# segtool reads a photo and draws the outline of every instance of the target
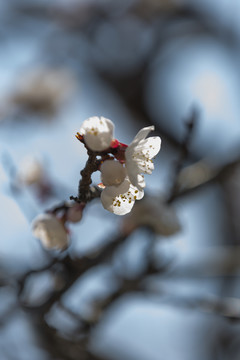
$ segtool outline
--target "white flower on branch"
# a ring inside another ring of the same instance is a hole
[[[104,161],[100,168],[101,172],[102,183],[106,186],[117,186],[119,185],[125,180],[126,176],[126,170],[124,166],[118,161],[111,160],[108,160]]]
[[[35,218],[32,223],[33,235],[40,240],[43,246],[48,249],[56,249],[63,250],[67,248],[69,241],[69,237],[67,232],[63,224],[57,217],[52,214],[41,214]]]
[[[112,143],[113,137],[114,125],[111,120],[105,118],[101,116],[101,117],[94,116],[89,118],[84,121],[79,131],[81,135],[83,135],[85,143],[90,150],[95,151],[99,151],[97,152],[103,151],[110,147],[111,141]]]
[[[157,154],[160,150],[161,145],[161,141],[160,137],[152,137],[146,138],[150,131],[154,131],[154,126],[150,126],[144,128],[139,131],[132,142],[127,148],[125,153],[127,174],[132,184],[141,190],[145,187],[145,183],[142,173],[151,174],[154,168],[154,165],[152,160]]]
[[[129,179],[125,177],[125,180],[118,186],[109,186],[104,189],[101,194],[101,201],[104,208],[109,211],[117,215],[124,215],[130,212],[136,200],[142,199],[144,195],[144,191],[138,189],[130,183]]]
[[[98,117],[94,116],[85,120],[76,136],[78,140],[82,142],[88,150],[89,158],[84,169],[81,172],[82,177],[79,183],[78,197],[70,197],[75,201],[84,203],[91,199],[90,186],[92,173],[98,170],[101,170],[101,177],[102,183],[98,186],[104,189],[101,194],[101,200],[104,208],[113,213],[119,215],[124,215],[130,212],[136,200],[140,200],[144,195],[145,182],[143,173],[151,174],[154,167],[152,159],[156,156],[160,149],[161,141],[160,137],[154,137],[146,138],[150,131],[154,130],[154,126],[145,127],[139,131],[132,142],[129,146],[122,143],[113,137],[114,125],[110,120],[103,117]]]
[[[25,184],[26,185],[38,184],[42,182],[45,174],[44,173],[44,169],[41,163],[34,157],[29,155],[30,156],[27,156],[20,162],[17,175],[21,183]]]

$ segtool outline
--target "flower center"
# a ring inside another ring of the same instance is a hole
[[[93,128],[88,129],[87,133],[88,131],[88,135],[89,134],[96,136],[100,133],[99,132],[97,128],[95,127],[91,127]]]

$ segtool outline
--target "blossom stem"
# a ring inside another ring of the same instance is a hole
[[[98,153],[90,150],[88,150],[88,156],[89,156],[84,169],[80,172],[81,176],[81,178],[79,182],[78,191],[78,196],[76,197],[71,196],[70,199],[80,203],[80,202],[84,202],[85,203],[89,201],[93,198],[97,196],[96,195],[92,193],[90,186],[92,182],[91,176],[93,172],[94,172],[98,170],[98,163],[96,159],[96,157]]]

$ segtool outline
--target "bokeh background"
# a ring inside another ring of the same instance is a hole
[[[142,228],[135,231],[121,248],[114,265],[121,274],[121,267],[131,277],[140,271],[146,239],[154,236],[154,254],[165,271],[148,278],[148,291],[138,292],[130,291],[112,302],[88,339],[91,352],[102,359],[175,360],[207,360],[240,359],[239,333],[240,303],[239,297],[240,237],[239,212],[240,188],[240,0],[33,0],[10,0],[0,2],[0,348],[1,360],[94,359],[78,353],[51,355],[48,347],[41,344],[40,324],[35,321],[34,312],[25,312],[18,300],[18,279],[31,269],[37,269],[47,264],[51,256],[31,234],[31,222],[36,215],[77,193],[80,171],[87,160],[85,148],[74,137],[84,119],[94,115],[107,117],[115,123],[115,135],[122,143],[129,143],[141,127],[155,124],[155,134],[162,137],[162,150],[155,160],[155,172],[147,178],[147,196],[167,200],[174,193],[171,202],[172,212],[165,221],[178,221],[180,225],[168,237],[163,229],[153,234]],[[88,205],[81,222],[70,226],[71,245],[68,251],[73,258],[86,255],[132,222],[106,212],[97,200]],[[73,314],[88,314],[91,299],[108,294],[117,286],[109,264],[100,264],[83,275],[63,295],[61,300]],[[53,286],[52,275],[44,270],[28,281],[25,288],[25,297],[34,304],[43,304]],[[77,333],[73,317],[54,306],[44,319],[65,339],[71,339],[70,333]],[[37,167],[44,179],[40,186],[24,180],[24,175],[33,165]],[[194,125],[187,144],[189,152],[184,151],[184,141],[187,132],[186,121],[194,116]],[[156,219],[166,215],[162,205],[154,210]],[[100,182],[99,175],[94,176],[94,182]]]

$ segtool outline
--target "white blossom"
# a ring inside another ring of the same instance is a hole
[[[18,174],[17,174],[20,181],[24,184],[29,185],[34,184],[38,184],[43,180],[44,174],[44,170],[42,164],[34,157],[30,155],[29,155],[25,157],[24,157],[20,163],[18,169]]]
[[[61,222],[54,215],[50,214],[41,214],[35,218],[32,224],[33,235],[40,240],[43,246],[48,249],[56,249],[63,250],[67,247],[69,242],[69,238],[66,230]]]
[[[146,138],[150,131],[154,131],[154,126],[150,126],[144,128],[139,131],[131,143],[126,150],[125,154],[126,160],[126,165],[127,173],[131,183],[135,186],[140,190],[145,187],[145,183],[142,173],[151,174],[154,168],[154,165],[152,160],[157,154],[160,150],[161,145],[161,141],[160,137],[152,137]]]
[[[111,185],[117,186],[119,185],[125,180],[126,176],[126,170],[124,166],[118,161],[110,160],[105,160],[101,166],[100,171],[101,171],[101,175],[102,183],[106,186],[113,186]]]
[[[28,70],[23,74],[22,74],[10,99],[10,102],[14,105],[21,108],[22,107],[27,110],[44,115],[54,115],[58,109],[59,105],[66,100],[75,88],[75,83],[73,75],[64,68],[35,68]]]
[[[129,179],[126,177],[124,181],[118,186],[109,186],[104,189],[101,194],[101,201],[104,208],[109,211],[117,215],[124,215],[130,212],[136,200],[140,200],[144,195],[144,191],[138,189],[130,183]]]
[[[103,151],[107,149],[110,145],[113,139],[114,123],[113,125],[112,121],[101,116],[101,117],[94,116],[89,118],[84,121],[79,131],[81,135],[83,135],[86,145],[93,151]]]

